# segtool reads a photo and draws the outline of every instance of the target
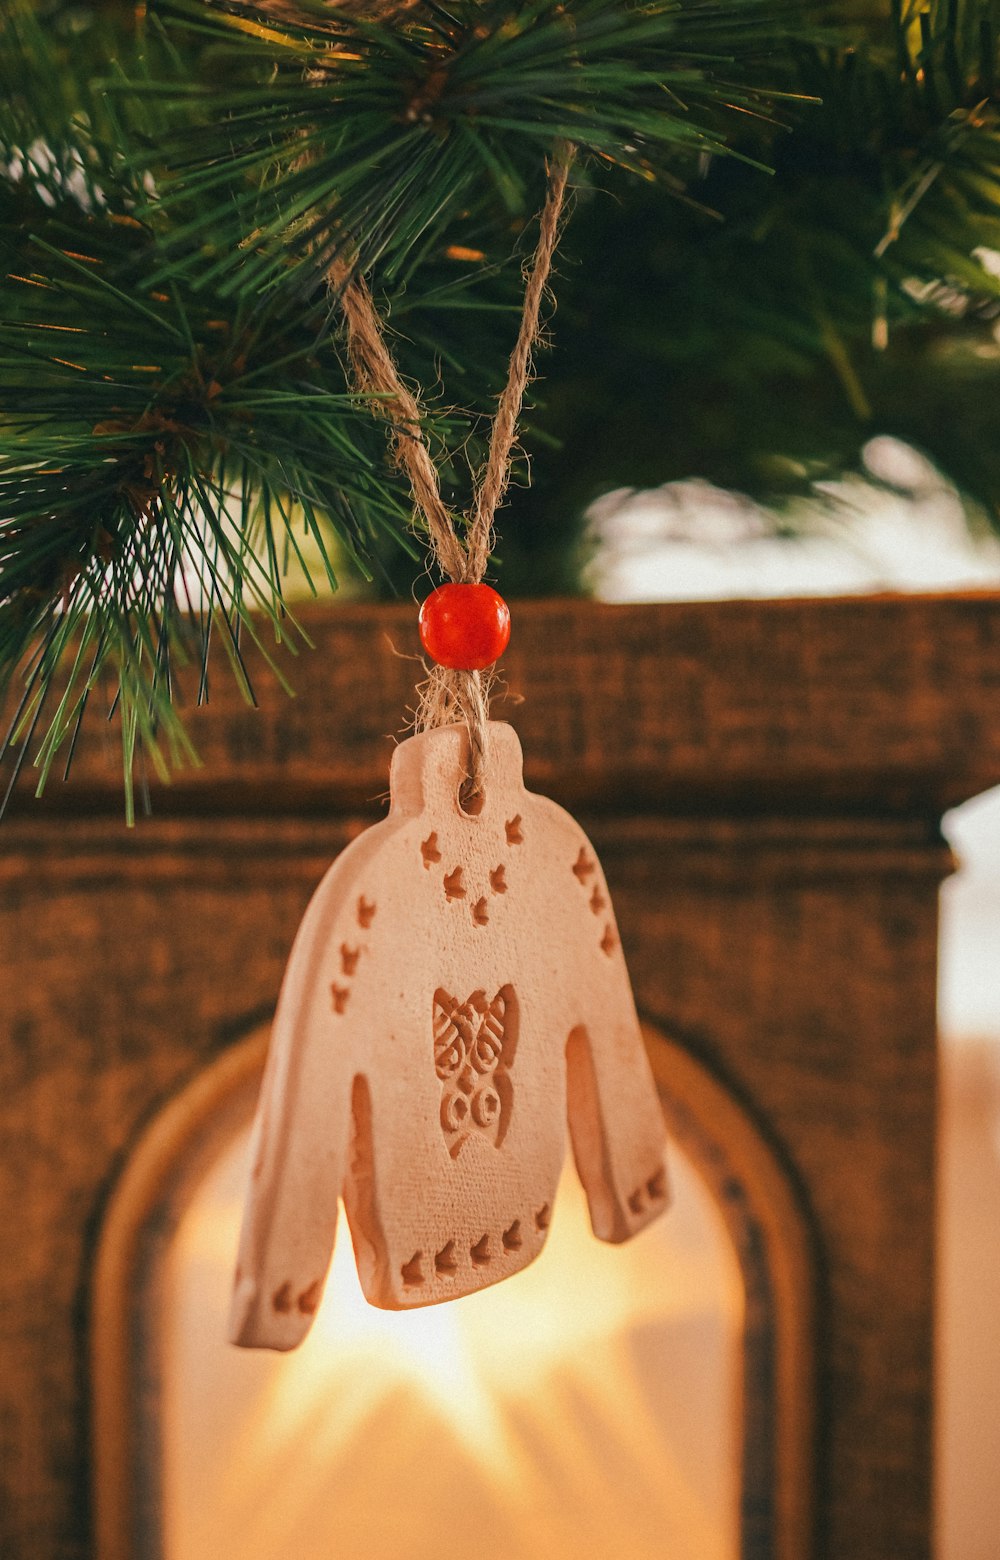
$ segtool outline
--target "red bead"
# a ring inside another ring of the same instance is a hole
[[[486,584],[446,584],[434,590],[423,602],[419,616],[420,639],[427,654],[438,664],[452,669],[479,670],[492,665],[506,649],[510,636],[510,613],[507,604],[497,592]]]

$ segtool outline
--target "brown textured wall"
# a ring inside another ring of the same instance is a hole
[[[1000,603],[983,598],[613,608],[567,603],[521,607],[507,673],[532,785],[578,807],[605,861],[641,1007],[744,1098],[800,1185],[816,1230],[821,1275],[819,1530],[807,1560],[923,1560],[930,1552],[929,1497],[935,1050],[936,887],[949,862],[935,828],[942,809],[1000,779]],[[299,698],[289,705],[266,675],[256,679],[261,710],[245,711],[219,673],[210,706],[191,721],[206,767],[155,798],[155,817],[129,835],[121,825],[114,762],[97,735],[82,752],[72,786],[53,789],[42,810],[25,801],[0,831],[0,1228],[0,1555],[5,1560],[80,1560],[91,1554],[84,1330],[93,1241],[108,1190],[143,1122],[201,1062],[268,1012],[307,895],[333,852],[375,807],[414,668],[387,647],[413,645],[410,609],[348,609],[310,620],[322,649],[294,666]]]
[[[929,1554],[935,1079],[936,888],[947,858],[931,841],[881,842],[875,862],[857,845],[850,825],[818,844],[815,828],[798,826],[761,849],[748,826],[742,850],[731,833],[726,866],[706,883],[695,851],[665,859],[660,904],[652,904],[651,853],[615,866],[615,897],[641,1008],[722,1078],[746,1101],[806,1192],[820,1251],[819,1366],[823,1395],[820,1429],[826,1438],[820,1503],[823,1557],[914,1557]]]

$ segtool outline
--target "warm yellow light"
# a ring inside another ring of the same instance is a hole
[[[670,1217],[622,1248],[594,1241],[576,1175],[564,1176],[546,1251],[525,1273],[476,1296],[407,1313],[369,1308],[360,1291],[346,1224],[342,1219],[326,1294],[307,1343],[287,1357],[233,1350],[223,1342],[230,1275],[241,1213],[244,1143],[208,1177],[177,1233],[168,1280],[166,1434],[167,1560],[215,1560],[224,1553],[245,1560],[400,1560],[581,1560],[640,1560],[669,1553],[673,1560],[732,1560],[736,1553],[735,1345],[742,1319],[737,1267],[712,1204],[683,1163],[675,1162],[678,1202]]]

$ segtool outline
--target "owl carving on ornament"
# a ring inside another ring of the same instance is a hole
[[[479,1133],[499,1148],[510,1113],[513,1093],[509,1072],[513,1062],[517,1036],[517,998],[512,986],[507,985],[488,1002],[485,991],[478,990],[461,1004],[440,987],[434,994],[434,1034],[435,1068],[442,1083],[441,1124],[449,1143],[449,1154],[455,1159],[469,1136]]]

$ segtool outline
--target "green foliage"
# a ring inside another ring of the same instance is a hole
[[[11,94],[4,139],[14,150],[0,192],[4,293],[0,332],[0,660],[8,678],[21,669],[25,690],[9,734],[24,756],[38,731],[39,789],[63,746],[69,757],[92,692],[111,671],[112,705],[119,705],[127,785],[137,741],[160,763],[187,747],[175,709],[178,665],[194,663],[192,694],[207,697],[207,656],[213,629],[222,635],[248,698],[253,690],[240,645],[247,633],[260,644],[260,613],[268,615],[278,638],[296,637],[282,594],[290,556],[303,562],[304,541],[333,588],[337,555],[365,573],[380,527],[419,552],[405,534],[408,507],[383,467],[380,436],[369,413],[346,391],[327,337],[327,309],[279,299],[222,301],[191,272],[155,284],[164,256],[156,234],[131,213],[140,192],[127,162],[73,103],[49,106],[44,139],[7,140],[24,110]],[[68,669],[55,699],[52,677],[61,660]]]
[[[700,204],[668,207],[652,192],[614,186],[611,199],[589,199],[567,234],[560,290],[560,351],[549,366],[538,417],[556,445],[536,462],[532,505],[581,507],[611,486],[651,485],[695,475],[774,503],[857,467],[861,447],[874,434],[893,434],[921,448],[962,491],[971,507],[1000,529],[1000,444],[992,427],[1000,369],[1000,274],[1000,102],[996,90],[996,4],[964,0],[858,34],[852,47],[798,46],[790,61],[794,82],[821,103],[798,116],[792,134],[775,136],[766,152],[774,174],[767,182],[732,159],[714,160],[690,191]],[[521,494],[508,533],[529,523]]]
[[[294,21],[273,20],[270,6],[235,0],[158,0],[156,14],[186,22],[211,41],[213,74],[226,88],[191,82],[186,92],[209,110],[167,139],[163,151],[176,176],[157,192],[157,202],[171,207],[175,196],[224,196],[224,212],[202,212],[174,233],[178,249],[201,240],[212,245],[223,287],[237,291],[282,284],[291,276],[312,289],[336,255],[367,270],[378,262],[389,284],[411,277],[462,212],[490,222],[498,211],[521,218],[536,206],[543,160],[559,137],[647,179],[675,155],[724,150],[738,112],[760,112],[774,97],[731,78],[735,53],[745,58],[770,38],[775,19],[755,0],[622,3],[582,0],[566,6],[546,0],[459,0],[447,7],[427,0],[382,23],[363,22],[319,0],[301,0]],[[179,84],[146,82],[144,92],[178,102]]]
[[[547,358],[524,429],[534,486],[522,466],[501,521],[497,566],[508,593],[572,588],[581,547],[581,510],[603,488],[697,475],[777,501],[850,469],[871,433],[892,433],[922,447],[995,525],[1000,514],[1000,450],[990,414],[1000,355],[1000,100],[997,89],[997,0],[939,0],[877,15],[861,0],[835,33],[774,0],[417,0],[375,21],[358,19],[363,0],[157,0],[145,24],[88,0],[7,0],[0,30],[0,680],[13,688],[12,752],[37,763],[41,785],[58,757],[69,760],[85,710],[101,702],[119,718],[127,777],[139,745],[162,767],[187,751],[177,700],[206,698],[208,644],[220,634],[248,697],[253,673],[244,643],[299,639],[288,600],[288,569],[332,588],[345,570],[381,589],[412,590],[423,568],[407,495],[388,465],[381,409],[352,393],[341,359],[331,261],[364,268],[388,317],[403,370],[423,385],[448,503],[465,505],[513,338],[548,151],[561,135],[580,145],[573,216],[559,268],[559,352]]]
[[[365,572],[373,525],[403,531],[407,510],[382,470],[376,427],[363,407],[330,389],[316,312],[243,306],[223,313],[207,289],[192,295],[178,282],[161,291],[147,282],[157,251],[137,222],[129,218],[111,245],[100,230],[67,232],[59,249],[36,238],[29,248],[31,269],[9,273],[8,315],[0,324],[0,408],[5,453],[0,472],[0,566],[4,575],[1,649],[10,666],[30,659],[29,695],[21,723],[41,717],[51,669],[72,646],[74,669],[40,749],[41,784],[60,746],[72,736],[105,662],[122,675],[123,733],[128,756],[138,734],[155,751],[157,725],[164,720],[175,746],[181,734],[171,708],[176,660],[198,662],[198,697],[206,696],[206,656],[213,624],[224,634],[249,697],[252,688],[239,650],[241,628],[260,638],[251,608],[269,615],[279,636],[287,633],[282,583],[290,551],[301,557],[300,534],[311,539],[331,586],[336,587],[330,531],[340,553]],[[46,647],[40,660],[31,655],[40,640]]]
[[[40,767],[39,788],[61,752],[70,758],[85,710],[106,684],[121,725],[127,783],[139,743],[161,767],[185,750],[176,690],[206,697],[208,643],[219,632],[249,697],[253,689],[240,642],[249,634],[262,649],[262,613],[280,640],[295,633],[284,586],[290,558],[309,576],[311,558],[334,587],[340,561],[366,576],[395,574],[389,557],[410,556],[403,582],[419,572],[421,551],[408,528],[410,501],[387,469],[383,428],[347,383],[336,340],[337,308],[324,277],[333,258],[372,269],[411,370],[432,386],[441,367],[471,410],[458,414],[435,392],[431,429],[450,496],[461,503],[516,324],[520,233],[541,196],[546,151],[568,133],[596,159],[650,178],[672,158],[724,150],[727,125],[770,101],[752,77],[775,24],[760,1],[645,1],[460,0],[449,8],[423,0],[381,26],[314,3],[282,7],[171,0],[138,33],[111,14],[53,0],[11,0],[0,24],[0,515],[0,677],[23,688],[8,740]]]

